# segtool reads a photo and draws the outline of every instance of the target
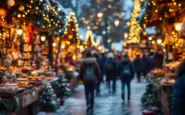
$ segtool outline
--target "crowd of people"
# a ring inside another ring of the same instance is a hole
[[[121,93],[122,100],[125,100],[125,86],[127,86],[128,96],[127,94],[127,99],[130,100],[131,90],[131,82],[135,75],[136,75],[138,83],[141,82],[141,78],[142,74],[145,78],[147,74],[147,73],[151,71],[154,67],[159,67],[155,61],[156,59],[154,58],[158,58],[158,53],[154,55],[154,53],[150,53],[149,56],[143,55],[142,57],[138,54],[136,57],[136,59],[131,61],[129,58],[128,54],[126,53],[122,56],[117,56],[110,52],[108,54],[102,53],[104,54],[92,54],[89,50],[86,54],[85,58],[82,63],[80,67],[79,74],[79,79],[82,80],[85,87],[85,92],[87,107],[87,111],[93,110],[94,102],[94,94],[95,90],[98,97],[101,93],[100,87],[102,83],[106,83],[106,84],[108,88],[108,93],[116,93],[116,83],[117,79],[120,79],[122,86],[121,88],[122,94]]]

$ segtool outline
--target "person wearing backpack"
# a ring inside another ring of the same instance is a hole
[[[81,81],[82,79],[85,89],[85,93],[87,108],[87,112],[91,110],[93,110],[94,102],[94,93],[95,87],[97,83],[100,78],[101,75],[100,70],[95,58],[93,58],[90,51],[88,51],[86,55],[86,58],[84,59],[82,64],[81,64],[79,72],[79,77]]]
[[[131,81],[134,77],[134,69],[133,65],[129,59],[128,54],[124,54],[124,55],[119,65],[118,71],[120,78],[122,86],[121,91],[122,89],[122,94],[121,96],[124,101],[125,97],[125,85],[127,86],[128,96],[128,100],[130,100],[131,91],[131,87],[130,84],[131,86]]]
[[[105,64],[105,71],[107,83],[109,91],[110,94],[111,90],[111,80],[113,82],[112,85],[112,92],[115,93],[116,91],[116,86],[117,72],[117,66],[116,62],[114,58],[114,55],[111,53],[109,53],[108,56],[108,58]]]

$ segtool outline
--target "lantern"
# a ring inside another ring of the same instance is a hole
[[[22,35],[23,31],[23,30],[20,26],[17,31],[18,33],[18,35]]]
[[[45,41],[46,37],[44,35],[42,36],[41,37],[41,41]]]

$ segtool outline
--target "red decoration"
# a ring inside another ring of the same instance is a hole
[[[34,33],[38,33],[38,27],[36,26],[34,26]]]
[[[150,110],[143,110],[142,113],[142,115],[156,115],[155,112],[154,112]]]
[[[28,40],[25,42],[29,44],[32,40],[32,38],[34,35],[32,32],[33,29],[31,24],[28,24],[27,28],[28,30]]]

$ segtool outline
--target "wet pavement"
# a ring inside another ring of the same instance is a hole
[[[109,94],[105,84],[102,84],[101,89],[101,95],[97,97],[96,97],[95,101],[94,112],[90,114],[91,113],[86,113],[86,106],[84,93],[84,89],[82,85],[79,85],[75,90],[75,94],[73,97],[66,99],[64,106],[61,106],[60,109],[55,112],[54,115],[142,115],[141,108],[142,110],[140,99],[145,90],[145,82],[139,83],[136,82],[136,80],[133,80],[131,84],[131,98],[129,102],[126,99],[124,103],[121,98],[121,84],[119,80],[117,82],[117,90],[116,94]]]

